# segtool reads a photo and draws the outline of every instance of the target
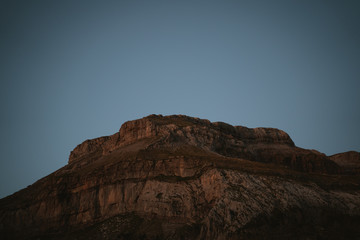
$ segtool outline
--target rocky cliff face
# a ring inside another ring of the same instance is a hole
[[[69,163],[76,162],[78,159],[98,153],[105,155],[109,154],[116,149],[143,140],[149,140],[148,146],[141,146],[145,148],[174,147],[185,144],[194,146],[229,157],[237,157],[262,162],[270,162],[284,165],[290,168],[307,172],[313,172],[336,173],[342,169],[323,154],[313,150],[307,150],[296,147],[288,134],[281,130],[270,128],[256,128],[252,129],[241,126],[232,126],[228,124],[220,122],[211,123],[210,121],[181,115],[171,116],[151,115],[142,119],[127,122],[122,125],[119,132],[111,136],[103,137],[86,141],[76,147],[70,154]]]
[[[316,151],[297,148],[287,134],[281,130],[266,128],[253,129],[182,116],[162,116],[152,115],[145,118],[124,123],[119,132],[113,135],[85,141],[71,152],[68,165],[28,187],[0,201],[0,231],[5,239],[278,239],[348,239],[360,236],[360,179],[359,175],[345,175],[344,168],[325,155]]]
[[[349,152],[341,153],[330,156],[330,159],[340,166],[341,167],[342,167],[344,173],[349,174],[360,174],[360,152],[350,151]]]

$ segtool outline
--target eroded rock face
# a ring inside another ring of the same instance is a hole
[[[123,124],[118,133],[111,136],[88,140],[77,146],[70,154],[69,163],[75,162],[85,156],[92,155],[96,152],[106,155],[119,148],[139,141],[145,139],[151,139],[150,143],[146,146],[142,146],[147,148],[174,147],[183,144],[187,144],[218,153],[224,156],[233,157],[238,157],[261,162],[268,162],[285,165],[293,169],[310,172],[338,173],[340,169],[335,162],[329,160],[325,155],[315,151],[307,150],[296,147],[288,134],[281,130],[270,128],[256,128],[252,129],[241,126],[232,126],[228,124],[220,122],[211,123],[211,121],[179,115],[168,116],[164,117],[160,115],[150,115],[150,116],[137,120],[127,122]]]
[[[330,156],[330,159],[343,168],[344,172],[344,173],[353,174],[359,174],[360,172],[360,153],[358,152],[352,151],[348,151],[350,152],[346,152],[337,154]]]
[[[360,175],[337,175],[338,166],[319,152],[297,148],[286,133],[278,129],[236,127],[223,123],[212,123],[208,121],[184,116],[173,116],[165,117],[153,115],[142,119],[124,123],[119,132],[113,135],[86,141],[75,148],[71,153],[68,165],[28,187],[0,201],[0,231],[4,239],[277,239],[353,239],[360,236]]]

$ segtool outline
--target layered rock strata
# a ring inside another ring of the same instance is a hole
[[[344,173],[349,174],[360,174],[360,153],[358,152],[352,151],[348,151],[350,152],[346,152],[337,154],[330,156],[330,159],[340,166],[343,170]]]
[[[70,154],[69,163],[76,162],[77,160],[96,153],[103,155],[107,155],[116,149],[133,143],[142,140],[149,140],[148,144],[142,147],[149,148],[170,147],[174,147],[185,144],[194,146],[226,156],[231,157],[237,157],[262,162],[268,162],[285,165],[290,168],[302,171],[311,172],[338,173],[342,169],[326,156],[316,151],[303,149],[296,147],[288,134],[281,130],[270,128],[249,128],[241,126],[232,126],[228,124],[220,122],[211,123],[211,121],[179,115],[172,116],[150,115],[150,116],[137,120],[124,123],[118,132],[113,135],[86,141],[76,147]]]
[[[142,119],[124,123],[119,132],[111,136],[88,140],[78,146],[71,152],[68,165],[9,197],[0,200],[0,231],[4,239],[226,239],[355,239],[360,236],[360,176],[355,174],[344,176],[343,168],[321,153],[296,147],[288,135],[281,130],[264,128],[251,129],[182,116],[171,116],[165,117],[153,115]]]

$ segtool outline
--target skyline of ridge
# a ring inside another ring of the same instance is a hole
[[[249,127],[271,127],[283,130],[289,134],[297,146],[308,149],[315,149],[328,155],[354,150],[360,152],[360,93],[360,1],[319,1],[291,2],[278,0],[274,1],[179,1],[76,1],[14,1],[2,0],[0,4],[0,64],[1,130],[0,197],[4,197],[31,184],[66,164],[71,150],[84,140],[111,134],[117,131],[123,122],[140,118],[154,113],[163,115],[180,114]]]

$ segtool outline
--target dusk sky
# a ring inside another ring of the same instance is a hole
[[[250,127],[274,127],[286,131],[298,147],[318,150],[328,155],[351,150],[360,151],[360,1],[318,1],[314,0],[308,1],[195,1],[57,1],[12,1],[0,1],[0,35],[1,125],[0,198],[13,193],[67,164],[69,153],[77,145],[85,140],[115,133],[125,121],[141,118],[150,114],[181,114]]]

